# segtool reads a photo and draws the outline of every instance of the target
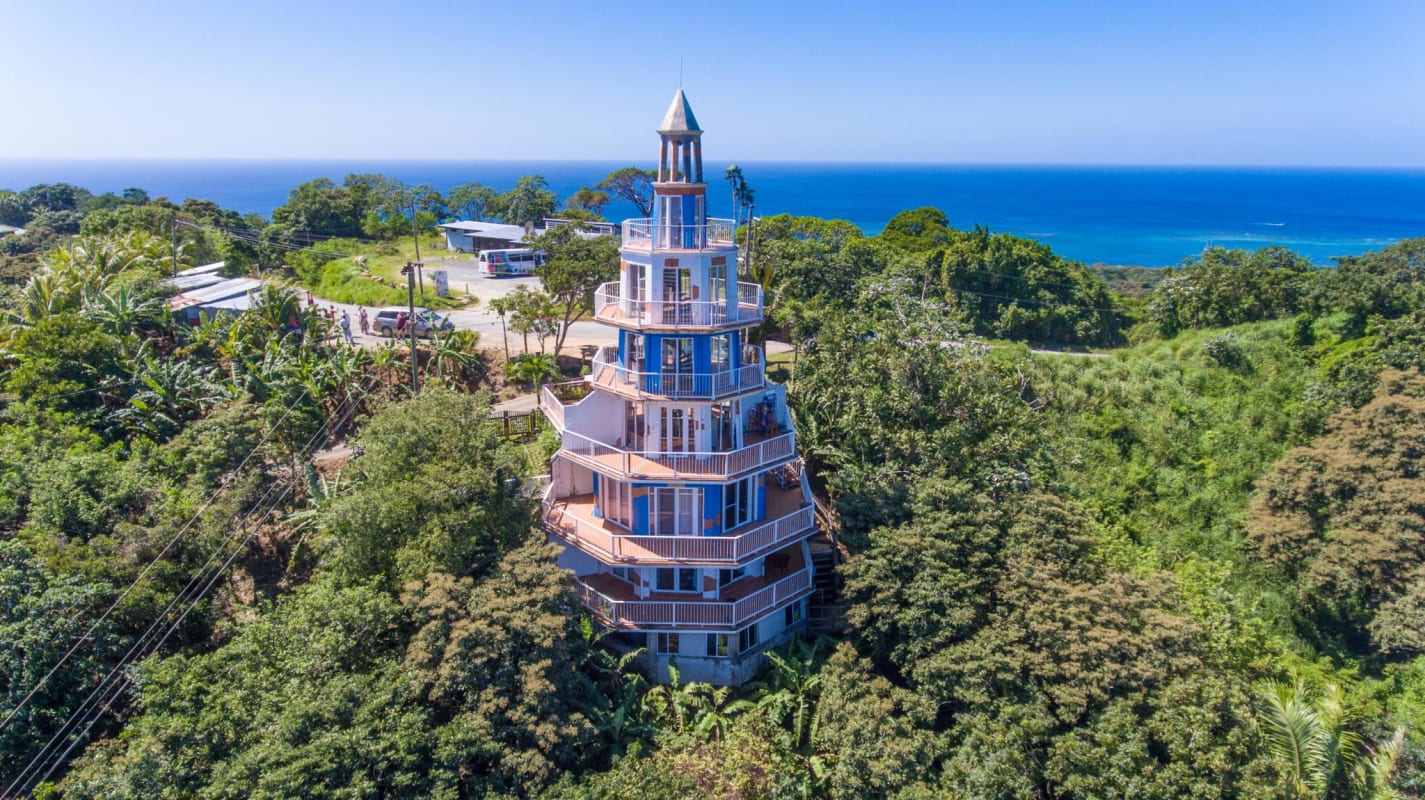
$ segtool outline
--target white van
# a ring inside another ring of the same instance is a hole
[[[487,276],[505,276],[529,274],[544,263],[543,253],[528,249],[497,249],[480,251],[478,257],[478,268],[481,274]]]

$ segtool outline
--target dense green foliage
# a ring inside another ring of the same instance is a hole
[[[0,214],[45,215],[56,236],[4,301],[0,342],[0,721],[0,783],[15,777],[154,623],[173,631],[129,671],[133,682],[37,792],[66,797],[547,797],[1366,798],[1419,796],[1425,785],[1425,478],[1424,241],[1412,240],[1320,270],[1283,251],[1210,251],[1158,283],[1146,303],[1119,298],[1090,270],[1018,237],[955,229],[933,208],[904,213],[875,238],[844,222],[769,216],[739,231],[754,252],[743,277],[766,288],[774,332],[795,343],[788,390],[815,489],[833,506],[844,548],[844,636],[792,641],[742,690],[679,681],[653,687],[585,616],[535,523],[527,453],[500,439],[490,421],[474,337],[439,337],[423,355],[426,392],[405,397],[403,351],[336,348],[291,291],[270,285],[247,315],[186,328],[163,311],[159,282],[173,267],[165,223],[176,209],[138,195],[89,201],[79,189],[0,195]],[[325,214],[360,237],[405,237],[410,214],[500,215],[500,194],[472,184],[444,199],[370,175],[301,187],[277,224],[284,242]],[[521,292],[497,309],[516,334],[558,340],[558,319],[577,319],[614,262],[609,241],[570,236],[550,237],[545,292]],[[194,576],[213,577],[211,557],[235,558],[184,618],[167,609]],[[1033,353],[1021,343],[1108,345],[1128,336],[1137,344],[1109,353]],[[334,427],[361,448],[353,459],[313,455]],[[223,226],[252,223],[192,200],[176,212]],[[538,355],[509,366],[532,383],[550,377],[554,359]],[[516,188],[527,211],[550,200],[533,179]],[[191,236],[179,263],[214,242]]]
[[[893,216],[879,237],[865,237],[860,230],[846,221],[776,216],[758,220],[750,237],[753,254],[749,277],[760,283],[773,299],[774,316],[787,327],[815,315],[800,313],[799,308],[829,305],[852,308],[861,279],[872,276],[901,277],[913,282],[917,294],[944,300],[955,318],[980,336],[1069,345],[1103,345],[1119,343],[1128,319],[1127,307],[1117,303],[1100,278],[1083,265],[1060,258],[1045,246],[1027,238],[991,233],[980,226],[968,232],[952,228],[942,211],[925,207]]]

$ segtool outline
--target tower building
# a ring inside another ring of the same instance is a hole
[[[558,562],[574,573],[581,601],[624,647],[645,647],[644,664],[656,680],[666,680],[673,659],[684,679],[736,685],[754,675],[767,648],[780,644],[803,627],[813,583],[807,539],[816,531],[811,496],[799,461],[784,387],[766,381],[764,352],[749,341],[748,330],[763,320],[763,298],[759,284],[738,282],[734,221],[707,218],[700,127],[681,89],[658,128],[660,147],[652,217],[623,222],[620,276],[595,292],[595,318],[617,332],[617,342],[598,349],[590,374],[581,381],[543,387],[539,405],[563,438],[543,501],[542,522],[552,538],[566,547]]]

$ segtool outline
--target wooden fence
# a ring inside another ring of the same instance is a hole
[[[537,409],[529,412],[515,412],[505,411],[492,414],[492,418],[499,427],[501,436],[506,439],[524,442],[536,439],[543,430],[548,427],[548,423],[543,413]]]

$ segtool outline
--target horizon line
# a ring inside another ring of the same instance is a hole
[[[1202,169],[1365,170],[1405,171],[1425,171],[1425,164],[1321,164],[1315,163],[1169,162],[1131,161],[1124,162],[1062,161],[974,161],[799,159],[753,158],[727,161],[727,163],[824,166],[830,165],[904,167],[926,166],[947,167],[1041,168]],[[0,156],[0,164],[49,163],[272,163],[310,164],[395,163],[496,163],[519,164],[624,164],[635,166],[647,159],[503,157],[484,158],[452,157],[332,156],[309,157],[299,156],[82,156]]]

